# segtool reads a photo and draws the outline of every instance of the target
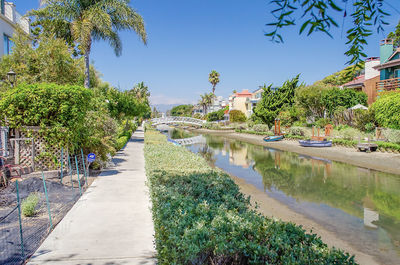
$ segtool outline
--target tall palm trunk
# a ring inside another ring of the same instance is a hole
[[[89,57],[90,53],[91,52],[87,51],[84,56],[85,62],[85,79],[84,84],[85,88],[90,88],[90,61]]]
[[[84,55],[85,65],[85,79],[84,84],[85,88],[90,88],[90,60],[91,44],[91,40],[90,40],[87,47]]]

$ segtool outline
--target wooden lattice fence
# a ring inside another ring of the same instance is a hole
[[[69,152],[67,148],[63,148],[63,151],[59,146],[49,145],[41,131],[40,127],[24,127],[15,131],[15,134],[10,140],[13,151],[13,155],[15,163],[23,167],[32,169],[32,171],[36,171],[61,170],[61,151],[63,156],[63,170],[69,170],[68,159]],[[80,152],[76,154],[70,154],[70,159],[72,170],[76,171],[75,160],[74,156],[76,155],[78,160],[79,170],[83,172],[83,167],[82,156]]]

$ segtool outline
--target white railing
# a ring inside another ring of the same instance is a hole
[[[190,145],[200,143],[206,143],[206,141],[204,137],[200,135],[201,136],[190,137],[192,138],[177,139],[175,139],[173,140],[181,145]]]
[[[4,16],[9,19],[12,23],[17,24],[22,28],[22,30],[28,34],[30,34],[30,25],[29,18],[23,16],[19,13],[16,11],[15,6],[13,3],[5,2],[4,11]]]
[[[199,125],[199,126],[203,125],[206,121],[189,117],[180,117],[170,116],[172,117],[156,118],[152,119],[151,121],[153,125],[177,123],[191,124],[195,125]]]

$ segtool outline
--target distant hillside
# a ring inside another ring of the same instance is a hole
[[[156,109],[160,112],[166,113],[167,111],[172,109],[172,108],[176,106],[181,105],[182,104],[154,104],[156,105],[152,105],[151,108],[156,107]]]

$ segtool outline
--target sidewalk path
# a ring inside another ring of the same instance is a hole
[[[120,151],[113,160],[117,166],[102,173],[92,184],[87,191],[73,207],[36,252],[28,264],[83,264],[88,265],[151,264],[156,264],[153,242],[154,232],[150,209],[150,200],[147,186],[145,185],[146,177],[144,169],[143,139],[144,137],[143,130],[139,128],[128,143],[124,150]]]

